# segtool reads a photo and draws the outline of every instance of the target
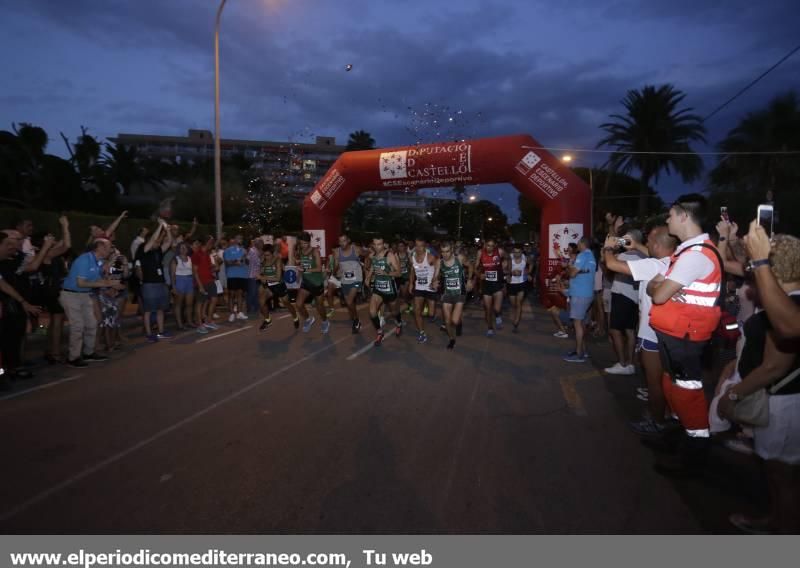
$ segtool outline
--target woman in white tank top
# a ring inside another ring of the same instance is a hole
[[[194,300],[195,276],[191,257],[189,255],[190,246],[187,243],[183,242],[177,246],[177,254],[172,262],[172,272],[173,292],[175,295],[175,315],[178,326],[181,330],[185,329],[183,307],[186,306],[185,313],[185,323],[191,327],[195,327],[192,321],[192,308]]]
[[[507,262],[506,272],[508,280],[507,293],[512,306],[512,313],[513,333],[518,333],[518,327],[521,320],[523,303],[528,284],[530,279],[531,267],[522,251],[521,245],[513,244],[512,253]]]

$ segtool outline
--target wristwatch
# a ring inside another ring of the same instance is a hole
[[[727,398],[732,401],[737,403],[740,399],[739,395],[732,390],[727,391]]]
[[[749,262],[751,270],[753,270],[761,266],[769,265],[769,259],[761,259],[757,260],[753,260]]]

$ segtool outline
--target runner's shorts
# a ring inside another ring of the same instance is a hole
[[[466,294],[442,294],[441,300],[443,304],[455,304],[462,303],[462,304],[466,302]]]
[[[227,280],[227,286],[228,290],[233,291],[241,291],[246,292],[248,287],[247,283],[248,279],[246,278],[233,278],[229,277]]]
[[[267,287],[274,297],[281,298],[287,296],[288,292],[285,283],[281,282],[268,285]]]
[[[305,279],[303,279],[301,286],[302,289],[308,291],[312,298],[316,298],[324,293],[324,285],[322,284],[316,285],[312,283]]]
[[[504,285],[502,282],[487,281],[483,281],[483,286],[482,295],[487,296],[492,296],[495,294],[503,291]]]
[[[423,290],[415,289],[412,295],[416,298],[423,298],[427,300],[437,300],[437,296],[436,292],[428,290]]]
[[[515,296],[521,293],[525,293],[528,288],[527,283],[523,282],[523,283],[512,284],[508,284],[507,290],[509,296]]]

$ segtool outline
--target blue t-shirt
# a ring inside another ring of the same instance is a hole
[[[246,255],[246,251],[243,247],[236,245],[227,247],[223,254],[223,258],[226,263],[239,260],[240,261],[244,261]],[[249,267],[243,263],[240,265],[226,265],[226,278],[248,278],[249,274]]]
[[[595,258],[593,254],[590,250],[586,250],[578,254],[575,263],[575,267],[580,271],[575,277],[570,280],[570,283],[568,295],[572,297],[589,298],[593,297],[594,293],[594,280],[597,267]]]
[[[96,281],[101,279],[102,275],[98,260],[93,252],[86,252],[78,257],[72,264],[69,273],[65,279],[62,288],[65,290],[75,292],[88,292],[92,289],[78,286],[77,279],[80,277],[89,281]]]

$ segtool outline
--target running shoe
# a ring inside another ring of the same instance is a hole
[[[383,331],[379,331],[374,342],[374,346],[379,347],[381,346],[383,342],[385,337]]]
[[[246,314],[240,311],[237,315],[237,319],[242,320],[248,320],[249,318]]]
[[[649,389],[646,387],[637,387],[636,390],[638,394],[641,394],[646,395],[649,393]]]
[[[631,430],[635,433],[641,436],[662,436],[667,428],[663,425],[656,422],[651,418],[646,418],[639,421],[632,421],[628,423]]]
[[[626,374],[625,371],[627,368],[627,366],[623,366],[618,362],[612,366],[604,369],[605,373],[610,374]]]
[[[360,330],[361,326],[361,324],[359,320],[354,320],[352,324],[352,334],[358,334]]]
[[[456,342],[454,339],[450,339],[447,345],[447,350],[453,350]]]
[[[586,362],[586,359],[582,356],[581,356],[576,353],[575,354],[564,357],[563,360],[567,362],[576,363],[582,363]]]
[[[499,330],[502,329],[503,321],[501,316],[497,316],[495,319],[496,328]]]
[[[331,318],[334,315],[335,311],[333,308],[328,308],[326,312],[326,316],[327,318]]]
[[[157,335],[153,334],[146,336],[146,338],[148,343],[154,343],[158,342],[158,338]]]
[[[421,344],[427,342],[428,338],[424,331],[419,333],[417,338],[417,342]]]
[[[447,328],[446,324],[441,324],[439,328],[440,331],[445,333],[447,332]]]
[[[385,317],[382,315],[380,315],[380,326],[382,329],[385,325]]]
[[[495,335],[495,330],[491,329],[488,329],[485,335],[488,337],[494,337]]]
[[[553,334],[554,337],[562,339],[566,339],[569,338],[569,335],[565,332],[559,330]]]
[[[219,328],[220,327],[216,324],[212,322],[209,322],[205,324],[205,327],[210,330],[218,330]]]
[[[260,326],[259,329],[260,332],[266,331],[271,325],[272,322],[271,319],[265,319]]]
[[[641,401],[645,402],[649,402],[649,397],[648,393],[637,393],[636,398]]]
[[[293,320],[293,325],[295,329],[295,330],[299,329],[299,318],[295,317]]]
[[[235,313],[231,313],[228,318],[228,322],[230,323],[234,323],[236,319],[236,315]]]
[[[196,328],[196,332],[199,334],[208,334],[209,332],[209,328],[206,326],[202,326],[202,325]]]
[[[402,334],[402,322],[399,322],[394,331],[395,336],[399,338]]]
[[[304,321],[303,327],[303,331],[304,333],[308,333],[315,322],[316,320],[313,316]]]
[[[83,355],[83,360],[89,363],[96,362],[101,362],[109,360],[109,357],[97,354],[98,353],[94,353],[87,355]]]
[[[321,327],[322,334],[328,334],[330,327],[330,320],[326,320],[322,322]]]
[[[173,338],[173,335],[168,332],[165,331],[157,334],[157,338],[160,340],[168,340]]]
[[[219,314],[215,313],[212,315],[213,319],[218,319],[220,318]]]

